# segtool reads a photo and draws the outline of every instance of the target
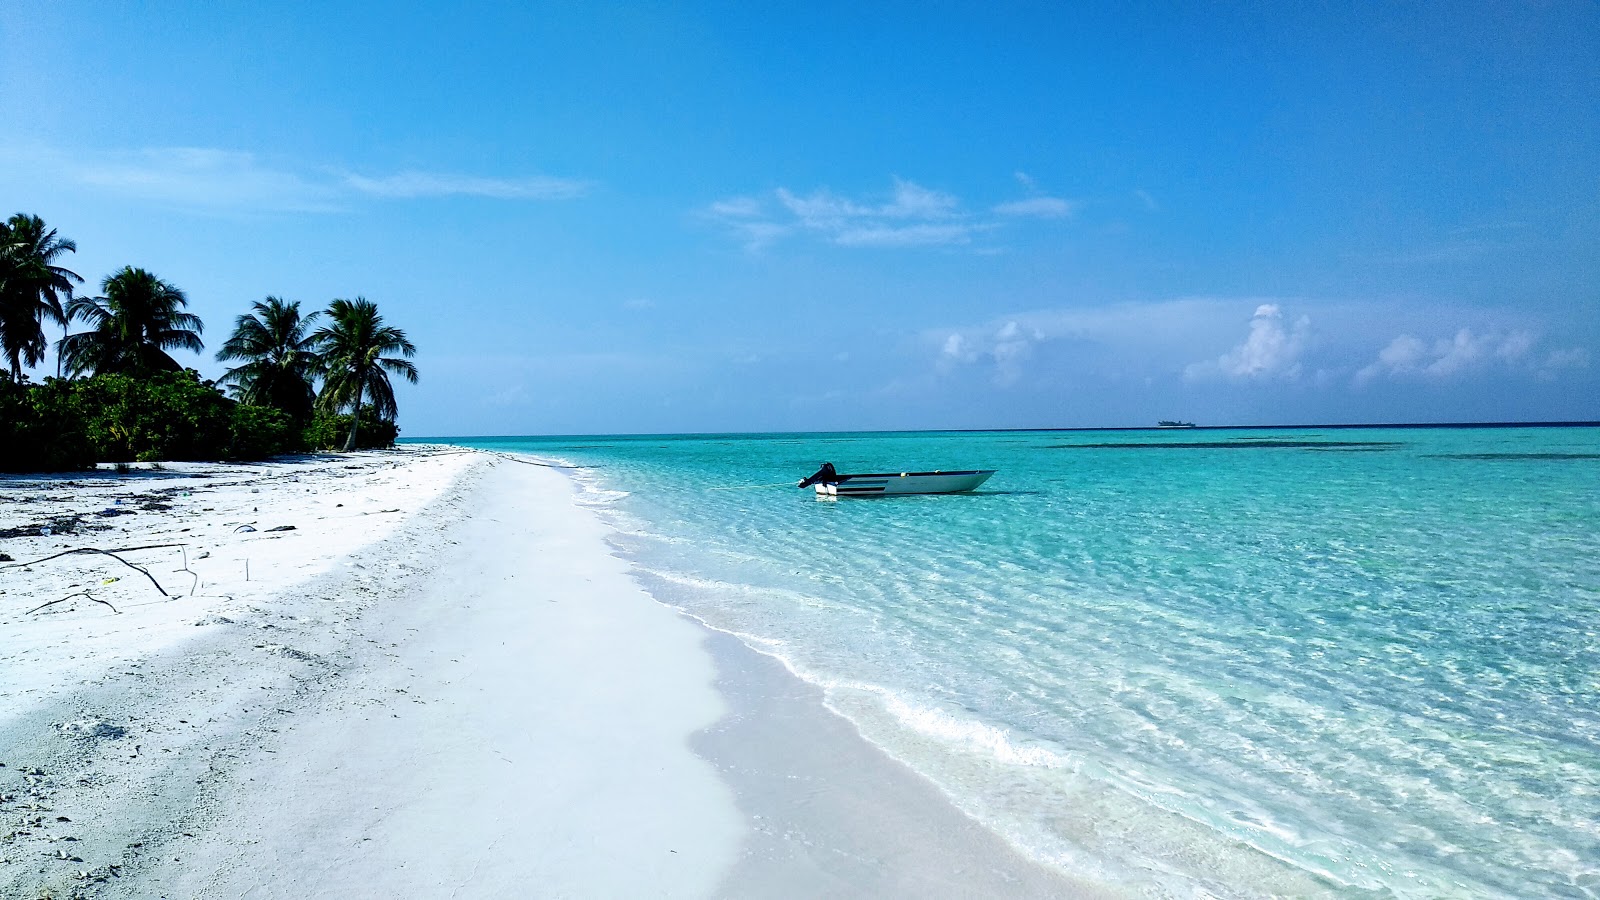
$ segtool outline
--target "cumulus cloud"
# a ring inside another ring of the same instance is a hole
[[[49,178],[88,186],[114,194],[191,209],[225,212],[335,212],[364,197],[401,200],[425,197],[473,196],[509,200],[559,200],[581,196],[590,188],[586,182],[545,176],[502,178],[450,173],[410,171],[378,176],[343,173],[270,161],[248,152],[200,147],[147,148],[133,151],[68,153],[37,147],[28,149],[0,148],[0,163],[23,165]]]
[[[710,203],[702,215],[719,224],[751,250],[761,250],[781,239],[806,234],[842,247],[943,247],[971,245],[979,235],[1000,229],[1003,220],[1064,218],[1075,210],[1069,201],[1042,195],[992,206],[988,215],[969,213],[958,196],[895,177],[889,193],[875,197],[849,197],[824,188],[802,193],[782,186],[767,195],[730,197]]]
[[[1571,360],[1585,358],[1570,355],[1571,351],[1558,351],[1541,359],[1535,357],[1536,336],[1527,331],[1475,333],[1470,328],[1461,328],[1451,338],[1439,338],[1430,343],[1410,335],[1397,336],[1379,352],[1376,359],[1356,372],[1355,380],[1360,385],[1381,377],[1422,379],[1441,381],[1494,366],[1549,370],[1552,359],[1564,366]]]
[[[941,360],[968,363],[974,361],[977,357],[977,353],[971,348],[967,339],[961,333],[951,333],[945,338],[941,351]]]
[[[1024,329],[1017,321],[1009,321],[996,333],[992,354],[995,360],[997,382],[1003,385],[1012,384],[1020,378],[1023,365],[1031,354],[1035,343],[1044,339],[1042,333],[1032,329]]]
[[[1185,369],[1185,376],[1191,380],[1219,376],[1238,379],[1298,378],[1302,371],[1301,358],[1310,339],[1311,325],[1309,317],[1302,316],[1290,325],[1286,325],[1281,308],[1276,302],[1258,305],[1251,320],[1248,334],[1244,341],[1217,359],[1192,364]]]
[[[1032,354],[1035,346],[1046,339],[1046,335],[1038,329],[1012,319],[971,336],[958,332],[951,332],[944,338],[939,355],[939,369],[948,372],[956,366],[981,362],[992,363],[994,383],[1005,386],[1015,383],[1023,373],[1025,363]]]

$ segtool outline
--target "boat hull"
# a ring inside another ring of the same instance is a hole
[[[866,497],[923,494],[942,494],[972,491],[989,479],[997,470],[972,470],[954,472],[860,474],[843,476],[839,483],[819,483],[814,486],[818,495],[832,497]]]

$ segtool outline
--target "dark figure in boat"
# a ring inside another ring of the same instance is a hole
[[[819,483],[828,484],[837,484],[845,480],[836,471],[832,463],[824,462],[819,470],[811,476],[799,482],[798,487],[803,488]]]

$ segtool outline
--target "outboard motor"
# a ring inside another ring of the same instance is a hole
[[[811,476],[799,482],[798,487],[806,488],[818,483],[829,484],[836,484],[842,481],[831,462],[824,462],[819,470]]]

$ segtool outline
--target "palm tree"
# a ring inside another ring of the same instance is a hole
[[[380,418],[393,419],[397,409],[388,374],[396,374],[415,384],[418,380],[417,369],[413,363],[384,354],[396,354],[408,358],[415,355],[415,347],[401,330],[384,324],[375,304],[359,297],[354,300],[334,299],[327,310],[332,323],[319,329],[313,336],[321,351],[324,365],[324,385],[318,401],[321,408],[334,412],[348,406],[352,415],[351,429],[343,451],[350,452],[355,448],[360,413],[364,399],[370,398],[371,406]]]
[[[141,268],[125,267],[102,281],[103,297],[73,299],[67,310],[68,319],[81,319],[91,326],[90,331],[69,335],[61,341],[61,352],[68,370],[75,375],[85,373],[140,373],[154,371],[181,371],[182,367],[166,351],[171,349],[204,350],[200,335],[204,327],[199,317],[180,310],[188,304],[182,291]]]
[[[14,381],[21,381],[23,365],[36,366],[43,360],[48,344],[42,326],[47,319],[65,327],[68,320],[62,302],[73,300],[73,285],[84,280],[74,272],[55,264],[60,255],[77,250],[74,242],[60,237],[37,216],[18,213],[0,225],[0,345]]]
[[[264,302],[253,303],[254,313],[238,316],[234,331],[216,355],[219,360],[244,360],[245,364],[229,370],[220,380],[231,387],[237,399],[246,404],[278,408],[300,422],[309,419],[314,400],[312,381],[320,370],[320,356],[317,351],[317,339],[309,335],[309,329],[321,313],[314,312],[302,317],[299,310],[300,304],[268,295]]]

